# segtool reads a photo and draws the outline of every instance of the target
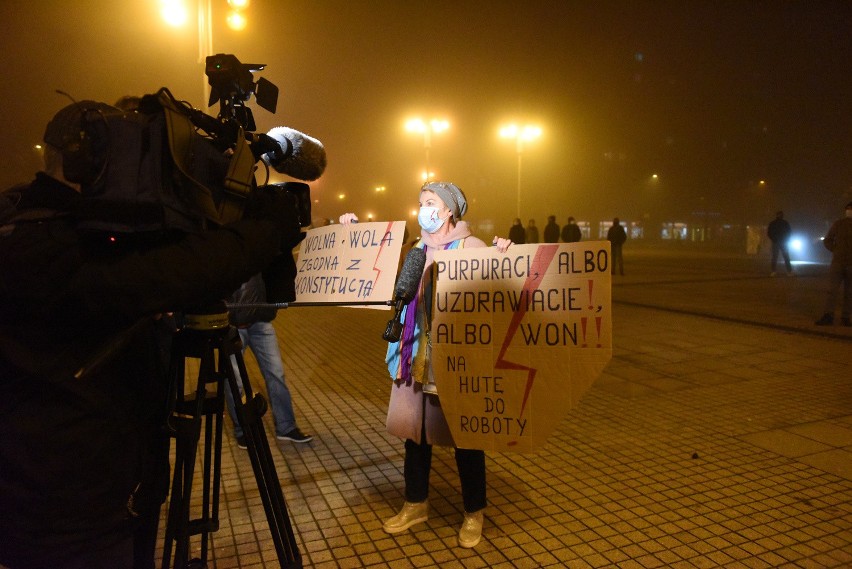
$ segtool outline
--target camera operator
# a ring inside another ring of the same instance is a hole
[[[219,228],[195,232],[162,231],[154,235],[92,233],[77,229],[74,212],[87,199],[66,179],[67,141],[79,135],[82,108],[115,111],[109,105],[88,101],[67,106],[56,114],[45,131],[45,168],[30,184],[0,193],[0,480],[0,565],[15,569],[95,569],[152,568],[160,507],[168,491],[167,385],[157,340],[163,336],[156,315],[222,300],[253,275],[276,263],[294,277],[295,268],[290,251],[300,239],[298,219],[287,196],[269,192],[252,192],[244,219]]]

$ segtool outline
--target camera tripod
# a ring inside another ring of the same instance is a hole
[[[242,344],[236,329],[228,324],[227,308],[222,304],[186,317],[186,326],[174,336],[169,373],[169,432],[176,439],[175,462],[164,542],[162,568],[169,568],[174,552],[174,569],[206,569],[210,534],[219,528],[219,505],[225,381],[234,396],[237,417],[244,431],[246,444],[280,565],[281,569],[302,568],[302,563],[262,421],[267,406],[263,396],[253,393],[242,355]],[[191,495],[202,426],[204,430],[203,483],[200,517],[191,519]],[[186,358],[198,358],[198,380],[194,393],[186,390]],[[201,557],[189,559],[191,536],[200,535]],[[245,398],[239,398],[239,385],[232,361],[232,356],[236,362]]]

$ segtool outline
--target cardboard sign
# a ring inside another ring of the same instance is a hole
[[[600,374],[612,357],[612,331],[610,245],[608,241],[513,246],[503,255],[492,247],[441,251],[435,253],[436,284],[431,328],[432,362],[439,399],[457,447],[501,451],[531,452],[541,446],[559,423]]]
[[[405,226],[404,221],[360,223],[347,225],[337,224],[309,230],[301,245],[297,259],[296,294],[296,303],[313,302],[348,302],[391,301],[398,267]],[[373,305],[372,308],[389,309],[389,305]]]

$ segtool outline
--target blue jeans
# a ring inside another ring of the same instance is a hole
[[[243,328],[238,330],[243,346],[243,355],[247,347],[251,349],[266,384],[270,407],[272,411],[275,427],[276,435],[284,435],[296,427],[296,423],[290,393],[285,380],[283,364],[276,334],[273,325],[269,322],[257,322],[247,328]],[[240,437],[244,434],[236,416],[234,399],[227,381],[225,393],[227,407],[235,426],[234,433],[236,437]],[[234,358],[232,356],[232,363],[239,383],[240,379]]]

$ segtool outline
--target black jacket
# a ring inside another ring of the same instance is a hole
[[[276,316],[277,312],[275,308],[259,307],[241,307],[230,309],[229,318],[231,324],[238,327],[246,327],[258,322],[271,322]],[[231,302],[237,304],[267,304],[267,297],[265,284],[261,274],[257,274],[240,286],[231,298]]]
[[[607,233],[607,238],[611,243],[613,247],[620,247],[624,244],[627,239],[627,235],[625,230],[622,225],[618,224],[610,227]]]
[[[265,267],[277,254],[282,238],[280,229],[271,221],[240,221],[219,230],[141,237],[86,234],[76,230],[74,212],[80,194],[45,175],[40,175],[14,199],[18,215],[11,224],[0,219],[0,534],[0,564],[16,567],[56,567],[99,539],[101,544],[124,537],[134,528],[134,514],[160,505],[167,489],[168,463],[162,464],[164,440],[161,429],[167,408],[158,313],[183,310],[188,307],[227,297],[238,285]],[[88,376],[78,380],[72,375],[108,345],[113,354]]]
[[[767,235],[771,241],[783,244],[788,241],[792,230],[790,224],[782,218],[777,218],[770,222],[767,228]]]
[[[579,227],[576,223],[569,223],[562,227],[561,233],[561,237],[564,242],[572,243],[573,242],[580,242],[582,235],[582,233]]]
[[[513,224],[510,229],[508,236],[511,241],[516,244],[525,244],[526,238],[526,231],[522,225],[515,225]]]
[[[554,222],[548,222],[545,227],[543,233],[543,238],[545,243],[555,243],[559,241],[560,233],[560,229],[559,225]]]

